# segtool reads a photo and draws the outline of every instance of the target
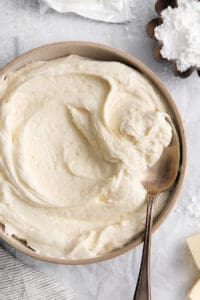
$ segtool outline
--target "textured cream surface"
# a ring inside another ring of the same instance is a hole
[[[142,228],[144,221],[144,206],[146,192],[141,182],[147,168],[158,161],[164,148],[169,145],[171,138],[171,128],[166,119],[164,100],[144,76],[120,63],[94,61],[74,56],[46,62],[38,62],[30,64],[0,81],[1,116],[0,145],[1,156],[0,161],[0,221],[5,224],[6,232],[26,240],[31,247],[41,254],[54,257],[80,258],[93,257],[123,246],[127,242]]]

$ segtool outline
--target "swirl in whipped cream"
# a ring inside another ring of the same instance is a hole
[[[162,97],[149,81],[137,71],[117,62],[104,62],[91,60],[76,56],[67,57],[46,62],[34,62],[0,80],[1,117],[0,142],[0,222],[4,224],[7,234],[23,239],[39,254],[53,257],[77,259],[99,256],[122,246],[131,240],[144,224],[145,212],[144,208],[146,191],[141,183],[146,169],[156,163],[171,140],[171,128],[166,119],[166,110]]]

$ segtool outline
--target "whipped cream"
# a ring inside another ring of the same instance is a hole
[[[22,239],[39,254],[52,257],[73,259],[95,257],[121,247],[132,239],[143,228],[145,216],[145,201],[146,191],[142,184],[146,169],[155,164],[171,141],[172,132],[170,124],[166,121],[167,109],[164,104],[165,100],[145,77],[137,71],[117,62],[105,62],[90,60],[75,55],[46,62],[34,62],[0,80],[1,118],[0,141],[0,222],[4,224],[6,233]]]

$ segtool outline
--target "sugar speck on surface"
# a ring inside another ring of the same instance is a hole
[[[191,67],[195,67],[200,68],[200,2],[197,0],[178,0],[178,7],[173,9],[170,6],[162,12],[163,23],[155,28],[155,37],[163,43],[163,46],[161,50],[161,55],[165,58],[169,60],[176,60],[177,68],[179,71],[183,72]]]

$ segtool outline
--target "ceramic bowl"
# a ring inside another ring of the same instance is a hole
[[[168,198],[161,210],[154,220],[153,230],[155,231],[165,220],[177,199],[179,193],[182,186],[186,163],[186,145],[183,125],[177,108],[171,96],[163,84],[153,72],[141,62],[128,54],[104,45],[86,42],[61,42],[40,47],[32,50],[20,56],[0,70],[0,76],[6,76],[11,72],[17,70],[31,62],[41,60],[49,60],[74,54],[87,57],[93,59],[107,61],[118,61],[124,63],[132,68],[136,69],[147,77],[163,96],[169,109],[170,114],[175,125],[179,136],[180,142],[181,152],[180,171],[176,181],[172,189],[169,194]],[[143,233],[141,233],[136,236],[127,244],[121,248],[101,256],[89,259],[81,259],[73,260],[47,257],[38,254],[27,246],[26,242],[18,240],[14,237],[10,237],[5,234],[3,224],[0,227],[0,238],[18,250],[30,256],[44,261],[65,264],[86,264],[100,262],[121,255],[134,248],[142,242],[143,237]]]

